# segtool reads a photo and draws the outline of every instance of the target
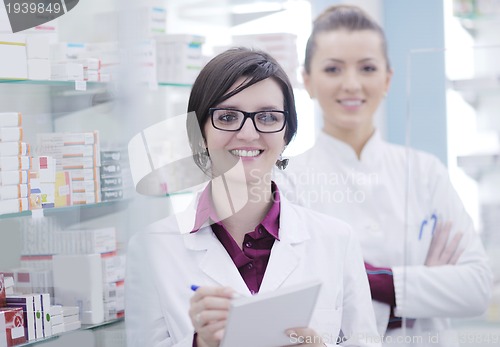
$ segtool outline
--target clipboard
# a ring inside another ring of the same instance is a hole
[[[322,283],[318,281],[314,281],[277,289],[272,292],[258,294],[252,297],[246,297],[234,299],[230,308],[224,336],[219,347],[269,347],[291,345],[291,338],[285,334],[286,329],[298,327],[307,327],[311,319]]]

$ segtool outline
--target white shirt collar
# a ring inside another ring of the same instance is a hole
[[[361,153],[361,158],[358,160],[356,153],[352,147],[346,143],[326,133],[322,129],[318,136],[316,146],[326,150],[330,153],[334,152],[336,156],[340,157],[341,159],[366,165],[373,165],[380,161],[380,158],[383,152],[381,147],[384,143],[378,130],[375,130],[373,134],[365,145]]]

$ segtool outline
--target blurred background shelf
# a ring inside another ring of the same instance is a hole
[[[483,175],[490,172],[496,171],[500,172],[500,154],[476,154],[474,155],[461,156],[457,157],[457,162],[458,166],[464,170],[468,175],[476,180],[480,180]]]
[[[50,208],[31,211],[25,211],[17,213],[5,214],[0,215],[0,219],[4,219],[24,217],[33,216],[31,217],[44,216],[51,216],[64,215],[78,213],[82,219],[88,219],[95,218],[106,215],[112,212],[122,211],[126,209],[130,200],[128,199],[123,199],[121,200],[103,202],[92,204],[86,204],[55,208]]]
[[[123,325],[124,318],[118,318],[113,320],[107,321],[97,324],[88,325],[84,325],[79,329],[62,333],[45,338],[38,339],[27,342],[22,344],[15,345],[21,347],[39,345],[46,347],[54,346],[59,346],[64,341],[59,341],[60,338],[62,340],[69,335],[77,335],[82,332],[85,334],[84,330],[91,330],[95,331],[101,329],[106,329],[112,326],[119,326]],[[79,344],[78,347],[83,346]]]

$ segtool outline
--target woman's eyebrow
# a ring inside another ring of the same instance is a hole
[[[340,59],[332,58],[328,58],[324,60],[326,61],[324,62],[332,62],[341,64],[345,64],[345,61]],[[360,63],[373,61],[377,61],[377,59],[373,57],[368,57],[361,59],[356,62]]]
[[[359,63],[370,62],[377,61],[377,59],[372,57],[369,57],[362,59],[358,61]]]
[[[270,110],[279,110],[283,107],[282,106],[274,105],[266,105],[268,106],[256,107],[251,107],[256,111],[251,111],[254,112]],[[251,112],[250,111],[242,110],[240,106],[236,106],[231,104],[222,104],[216,107],[217,108],[224,108],[228,109],[239,110],[247,112]]]
[[[334,58],[328,58],[324,60],[326,61],[324,62],[332,62],[342,64],[346,63],[343,60]]]

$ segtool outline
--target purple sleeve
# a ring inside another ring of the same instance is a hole
[[[370,264],[365,262],[365,266],[368,277],[372,298],[374,300],[382,302],[388,304],[392,307],[396,306],[395,290],[394,286],[393,275],[391,268],[375,267]]]

